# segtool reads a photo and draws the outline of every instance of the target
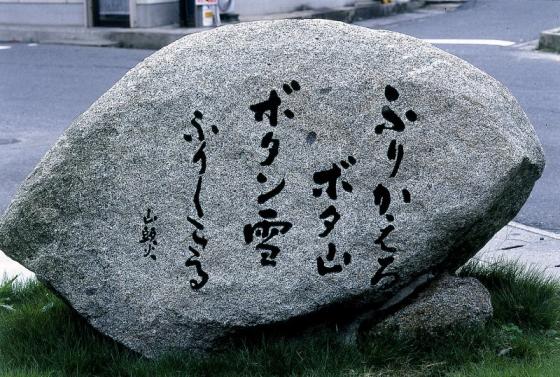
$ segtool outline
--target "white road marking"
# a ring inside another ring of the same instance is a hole
[[[11,46],[1,45],[0,46],[0,50],[6,50],[11,48]]]
[[[39,44],[35,43],[28,43],[27,46],[31,47],[35,47]]]
[[[511,41],[488,39],[422,39],[428,43],[437,44],[445,44],[468,45],[481,45],[500,46],[505,47],[514,45],[516,43]]]

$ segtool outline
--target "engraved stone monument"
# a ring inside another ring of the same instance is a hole
[[[544,168],[543,151],[531,125],[513,96],[498,82],[467,63],[424,42],[405,35],[320,20],[287,20],[238,24],[188,36],[160,50],[130,71],[71,125],[20,188],[0,224],[0,249],[33,271],[97,329],[134,350],[151,357],[176,349],[205,352],[240,330],[292,320],[329,308],[344,307],[350,311],[382,304],[418,283],[460,266],[518,212]]]

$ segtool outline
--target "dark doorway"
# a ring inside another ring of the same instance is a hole
[[[110,27],[130,27],[130,19],[129,0],[92,0],[93,22],[93,26]]]
[[[180,8],[179,12],[180,18],[180,22],[181,26],[186,27],[196,27],[195,14],[195,0],[180,0],[179,3]]]

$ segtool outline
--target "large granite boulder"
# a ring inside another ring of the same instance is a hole
[[[531,124],[514,98],[501,84],[469,64],[422,41],[400,34],[320,20],[243,23],[185,37],[152,55],[128,73],[71,125],[18,191],[0,225],[0,249],[36,273],[99,330],[131,348],[151,357],[173,349],[208,350],[240,330],[304,317],[344,305],[346,312],[382,304],[447,269],[455,269],[481,248],[493,234],[513,218],[527,198],[544,165],[543,153]]]

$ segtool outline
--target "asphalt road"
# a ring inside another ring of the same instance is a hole
[[[0,212],[5,209],[18,186],[69,124],[115,82],[152,51],[51,45],[2,44],[11,48],[0,49]],[[560,185],[560,54],[536,52],[516,45],[508,47],[476,45],[443,44],[439,47],[468,61],[496,78],[508,87],[517,98],[529,116],[544,146],[547,162],[543,177],[538,181],[531,196],[517,217],[518,222],[560,233],[560,196],[557,190]],[[496,39],[520,43],[537,39],[540,31],[560,26],[560,0],[473,0],[452,12],[428,11],[362,22],[363,26],[388,29],[409,34],[420,38],[457,39]]]

